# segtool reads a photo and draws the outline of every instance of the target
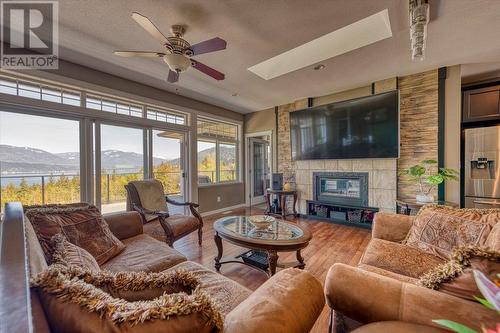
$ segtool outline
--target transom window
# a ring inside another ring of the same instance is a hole
[[[136,100],[132,100],[117,98],[110,96],[102,95],[98,92],[88,91],[82,97],[81,89],[76,88],[73,90],[62,86],[50,85],[43,83],[21,79],[8,75],[0,75],[0,93],[68,105],[83,107],[90,109],[134,117],[142,118],[179,125],[188,125],[188,118],[187,114],[181,111],[173,110],[156,105],[152,105]]]
[[[143,110],[141,106],[126,103],[109,99],[102,98],[97,96],[87,95],[86,100],[86,107],[92,109],[119,114],[137,117],[143,117]]]
[[[238,126],[234,124],[227,123],[221,122],[216,122],[208,120],[203,119],[199,119],[197,123],[197,132],[199,137],[212,138],[212,139],[233,140],[238,141]]]
[[[80,93],[54,86],[45,85],[36,83],[3,77],[0,77],[0,93],[35,99],[69,105],[80,106],[81,104],[81,97]]]
[[[147,118],[150,119],[169,123],[182,125],[186,125],[186,115],[172,112],[170,111],[162,110],[155,108],[148,107],[147,110]]]

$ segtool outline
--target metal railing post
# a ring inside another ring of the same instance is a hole
[[[109,174],[106,174],[107,182],[107,202],[109,205],[110,201],[110,179]]]
[[[42,205],[46,204],[45,203],[45,177],[43,174],[41,177],[41,182],[42,198]]]

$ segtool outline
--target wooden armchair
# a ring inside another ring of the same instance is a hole
[[[199,205],[194,203],[186,202],[183,203],[172,200],[165,196],[163,185],[159,180],[152,179],[129,182],[125,187],[127,191],[127,210],[134,210],[140,213],[144,224],[143,225],[144,232],[157,239],[165,242],[172,247],[175,241],[197,230],[198,232],[198,242],[201,247],[202,240],[202,233],[203,221],[201,216],[196,209]],[[169,215],[167,203],[179,206],[189,206],[192,216],[179,214]]]

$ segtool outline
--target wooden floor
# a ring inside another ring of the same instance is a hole
[[[356,265],[369,241],[371,235],[368,230],[318,221],[298,218],[291,220],[303,225],[307,225],[313,234],[313,238],[308,246],[302,252],[306,265],[306,269],[324,284],[327,271],[333,264],[338,262],[347,264]],[[246,207],[223,214],[219,214],[204,218],[203,241],[202,247],[198,246],[196,232],[174,243],[174,248],[184,254],[189,260],[194,261],[214,270],[214,261],[217,251],[213,238],[214,234],[213,227],[213,222],[220,217],[232,215],[249,215],[249,211]],[[221,273],[225,276],[234,280],[254,290],[267,280],[267,276],[261,271],[239,264],[227,264],[222,266]],[[328,310],[326,305],[311,332],[327,332],[328,324]],[[224,249],[224,255],[237,255],[243,252],[241,248],[223,241]],[[295,253],[280,253],[279,261],[290,261],[295,260]],[[264,212],[260,209],[252,208],[252,214],[258,214]]]

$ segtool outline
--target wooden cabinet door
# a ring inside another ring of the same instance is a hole
[[[496,119],[500,119],[500,86],[491,87],[468,91],[464,92],[464,108],[463,121],[465,122],[487,120]]]

